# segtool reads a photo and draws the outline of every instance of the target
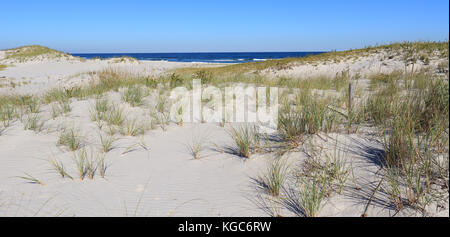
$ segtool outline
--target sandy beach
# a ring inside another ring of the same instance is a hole
[[[7,59],[5,51],[0,51],[0,63],[7,66],[0,71],[0,99],[28,95],[42,98],[37,109],[25,106],[15,108],[14,115],[0,126],[0,216],[269,216],[306,216],[298,191],[295,175],[287,177],[280,197],[269,195],[262,179],[275,162],[281,160],[289,167],[285,172],[298,173],[315,155],[324,159],[341,157],[345,171],[345,180],[326,195],[316,216],[448,216],[448,139],[446,155],[438,155],[447,166],[447,179],[436,178],[433,187],[441,197],[426,204],[423,211],[413,207],[396,210],[386,183],[379,185],[384,178],[382,161],[385,148],[382,132],[370,122],[364,121],[352,127],[352,132],[346,131],[345,121],[328,130],[303,135],[296,147],[286,152],[278,149],[282,143],[266,140],[261,152],[254,152],[249,159],[235,152],[236,145],[230,133],[237,123],[182,123],[153,116],[154,110],[161,103],[172,103],[168,96],[169,90],[159,86],[152,87],[141,84],[142,99],[136,106],[126,99],[127,92],[134,87],[124,85],[101,94],[112,110],[121,109],[124,120],[116,127],[104,117],[100,119],[94,116],[101,99],[96,94],[76,95],[59,102],[48,95],[55,90],[77,91],[72,88],[89,86],[109,70],[147,78],[167,78],[179,69],[186,68],[198,70],[219,68],[226,65],[218,64],[147,61],[87,60],[70,56],[56,59],[46,56],[21,62]],[[431,55],[428,62],[421,61],[405,66],[401,55],[390,57],[390,50],[375,53],[359,54],[336,61],[322,59],[290,63],[284,68],[268,67],[256,73],[276,82],[283,77],[309,80],[325,77],[333,78],[344,73],[353,80],[355,87],[355,107],[371,96],[374,75],[427,70],[434,74],[446,77],[448,84],[448,72],[438,73],[439,66],[449,60],[438,53]],[[317,93],[326,96],[335,96],[334,101],[344,97],[343,107],[333,109],[345,114],[346,83],[342,88],[312,88]],[[94,164],[93,171],[88,168],[80,173],[79,161],[84,155],[83,165]],[[66,131],[78,142],[63,140]],[[193,150],[194,144],[200,144],[198,158]],[[281,88],[294,97],[295,89]],[[30,124],[32,116],[39,116],[34,124]],[[263,136],[279,136],[278,131]],[[105,139],[110,139],[110,146],[106,147]],[[169,109],[164,107],[161,114]]]

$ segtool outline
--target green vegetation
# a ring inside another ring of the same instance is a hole
[[[33,59],[39,56],[44,56],[50,58],[60,58],[64,57],[68,58],[69,57],[74,57],[69,54],[65,53],[55,50],[42,46],[38,45],[30,45],[28,46],[24,46],[16,48],[6,50],[6,55],[5,60],[12,60],[20,62],[25,62]]]
[[[136,119],[126,119],[124,122],[123,126],[120,129],[120,133],[125,136],[134,136],[143,135],[145,132],[145,126],[141,123],[136,120]]]
[[[19,176],[18,178],[24,179],[25,180],[31,183],[43,185],[41,186],[45,186],[45,183],[29,174],[25,173],[24,176]]]
[[[39,114],[32,113],[27,115],[23,118],[24,129],[27,130],[32,130],[36,132],[38,132],[42,131],[43,126],[45,122],[41,120],[41,118]]]
[[[240,125],[242,126],[232,127],[228,132],[229,134],[233,140],[237,149],[236,152],[239,155],[245,158],[250,158],[251,154],[255,153],[256,151],[257,146],[260,142],[260,139],[258,131],[256,126],[244,125]]]
[[[79,149],[82,147],[83,143],[80,137],[76,131],[75,128],[71,128],[69,129],[65,128],[61,131],[57,144],[60,145],[64,145],[68,147],[70,151],[74,151]]]
[[[66,171],[64,165],[61,161],[54,159],[50,160],[50,162],[53,167],[62,178],[69,177],[67,178],[73,179]]]
[[[18,118],[27,130],[41,131],[44,124],[40,114],[49,110],[42,105],[53,103],[50,111],[54,117],[71,111],[70,103],[72,99],[94,98],[95,102],[91,110],[91,118],[99,126],[101,155],[88,154],[85,149],[78,151],[84,144],[74,129],[63,129],[59,135],[58,144],[67,146],[70,151],[76,151],[74,159],[80,179],[93,178],[97,171],[103,178],[106,171],[105,154],[115,148],[115,132],[125,136],[136,136],[144,134],[147,127],[135,119],[127,118],[124,109],[111,103],[105,93],[112,91],[121,92],[121,98],[132,106],[139,106],[149,114],[152,125],[154,120],[164,131],[169,123],[169,102],[166,91],[182,85],[191,90],[191,78],[199,78],[204,83],[221,86],[236,83],[282,87],[280,99],[282,105],[279,112],[277,133],[269,139],[258,131],[258,127],[247,124],[229,128],[228,132],[233,142],[232,153],[248,159],[261,150],[263,142],[270,143],[270,152],[304,151],[308,156],[305,162],[306,169],[299,174],[293,184],[298,205],[306,216],[317,216],[327,199],[334,193],[341,194],[346,187],[347,181],[352,171],[346,154],[335,147],[334,154],[308,151],[319,146],[310,142],[319,136],[326,144],[331,133],[340,133],[346,129],[347,133],[358,133],[348,128],[354,125],[359,127],[362,123],[369,132],[384,145],[380,160],[381,190],[398,211],[408,208],[412,208],[426,215],[426,208],[431,202],[440,201],[442,189],[448,193],[449,99],[448,62],[443,60],[436,70],[401,70],[388,73],[376,73],[370,76],[367,90],[361,90],[361,95],[355,94],[352,111],[344,106],[348,97],[347,86],[349,82],[359,83],[357,75],[350,76],[349,70],[338,73],[333,77],[299,78],[282,77],[272,78],[261,76],[258,71],[287,68],[295,64],[348,60],[370,53],[383,51],[388,53],[388,57],[401,57],[407,66],[419,60],[425,63],[433,58],[448,56],[448,43],[423,42],[419,43],[402,43],[341,52],[333,52],[296,59],[271,60],[263,62],[242,64],[213,68],[198,68],[178,69],[173,73],[157,78],[114,69],[107,69],[90,74],[95,78],[87,85],[53,89],[41,96],[19,95],[0,95],[0,125],[7,128]],[[271,165],[264,176],[259,177],[263,188],[273,198],[284,201],[283,183],[289,182],[287,168],[280,160]],[[200,136],[194,138],[188,146],[193,159],[200,159],[204,146],[204,138]],[[151,107],[141,106],[150,88],[160,90]],[[54,159],[51,164],[61,177],[71,177],[61,162]],[[30,177],[26,177],[33,182],[39,182]]]
[[[101,132],[100,135],[99,135],[102,148],[102,150],[105,154],[106,153],[114,149],[115,147],[113,145],[116,140],[117,142],[117,139],[112,136],[108,134],[103,136]]]
[[[113,62],[116,63],[132,63],[137,62],[139,61],[135,58],[130,56],[120,56],[122,57],[117,57],[113,58]]]
[[[199,159],[201,158],[201,154],[205,148],[205,144],[207,139],[207,137],[201,134],[199,134],[195,136],[192,136],[191,142],[187,144],[187,146],[189,150],[190,153],[194,159]]]
[[[295,106],[291,104],[288,100],[284,101],[279,113],[278,124],[278,130],[283,140],[297,145],[304,135],[313,134],[320,132],[327,132],[332,130],[335,126],[336,118],[336,114],[332,111],[328,109],[328,105],[332,103],[327,99],[321,99],[313,96],[309,90],[305,90],[298,93],[296,96]]]
[[[138,87],[140,86],[131,85],[124,89],[124,90],[122,93],[122,99],[127,102],[132,106],[137,106],[142,105],[143,101],[144,94],[142,88]]]
[[[282,190],[284,184],[288,176],[287,177],[288,172],[288,168],[287,164],[283,161],[278,159],[272,163],[265,174],[259,178],[259,185],[272,196],[277,197],[279,196]]]
[[[388,52],[394,56],[404,54],[403,60],[407,62],[415,61],[425,54],[426,56],[436,52],[439,58],[447,58],[449,54],[449,46],[448,42],[403,42],[401,43],[394,43],[386,45],[376,46],[371,46],[361,49],[350,50],[335,52],[329,52],[316,55],[311,55],[300,58],[288,58],[276,60],[270,60],[259,62],[254,62],[230,65],[222,67],[204,68],[200,69],[196,68],[183,68],[175,70],[176,73],[198,78],[199,73],[214,78],[224,76],[233,77],[248,73],[257,73],[266,70],[274,70],[289,69],[295,64],[316,64],[320,62],[330,63],[359,58],[359,57],[383,51],[383,50]]]
[[[315,174],[312,179],[302,179],[299,181],[300,187],[298,190],[299,201],[299,205],[302,210],[303,214],[307,217],[316,217],[321,209],[323,207],[326,195],[326,184]]]

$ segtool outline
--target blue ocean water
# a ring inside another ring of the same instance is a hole
[[[238,63],[262,61],[270,59],[278,59],[292,57],[301,57],[323,53],[324,52],[238,52],[236,53],[228,52],[222,53],[97,53],[75,54],[72,55],[90,59],[95,57],[104,58],[102,59],[115,57],[128,56],[133,57],[139,60],[167,61],[176,62],[190,62],[213,63]]]

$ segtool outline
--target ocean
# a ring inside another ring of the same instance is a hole
[[[210,63],[238,63],[251,62],[264,61],[270,59],[277,59],[293,57],[304,57],[308,55],[320,54],[325,52],[238,52],[234,53],[230,52],[219,53],[214,53],[96,53],[74,54],[73,55],[88,59],[98,57],[103,59],[116,57],[127,56],[133,57],[139,60],[167,61],[174,62],[187,62]]]

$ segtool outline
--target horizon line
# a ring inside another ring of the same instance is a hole
[[[219,51],[191,52],[100,52],[80,53],[76,53],[68,52],[66,53],[75,54],[152,54],[150,53],[158,54],[162,54],[191,53],[321,53],[332,52],[336,50],[331,50],[325,51],[321,50],[323,51]]]

